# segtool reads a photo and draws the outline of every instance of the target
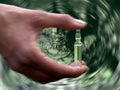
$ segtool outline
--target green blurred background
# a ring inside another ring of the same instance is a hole
[[[88,23],[87,27],[83,30],[81,31],[82,43],[84,44],[82,56],[83,58],[87,63],[90,69],[89,72],[74,80],[68,79],[61,80],[61,81],[50,84],[44,85],[34,82],[19,74],[11,70],[4,60],[3,60],[1,56],[0,71],[0,90],[69,90],[120,90],[120,62],[119,64],[120,58],[120,16],[120,5],[119,7],[120,1],[118,0],[0,0],[0,3],[2,3],[14,5],[21,7],[32,9],[37,9],[55,13],[65,13],[70,15],[75,18],[84,20]],[[73,62],[74,47],[75,37],[75,31],[66,31],[62,29],[56,28],[46,28],[41,35],[39,42],[38,42],[40,47],[47,55],[56,60],[60,63],[67,64]]]

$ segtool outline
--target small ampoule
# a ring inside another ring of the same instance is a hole
[[[81,60],[82,60],[82,46],[81,37],[80,30],[76,30],[75,40],[76,38],[76,40],[74,44],[74,61]]]

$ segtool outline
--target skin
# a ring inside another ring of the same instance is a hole
[[[84,28],[86,25],[85,23],[79,22],[77,21],[72,17],[66,14],[58,14],[50,13],[42,11],[36,10],[31,10],[3,4],[0,4],[0,53],[6,61],[11,68],[15,71],[20,73],[33,80],[40,83],[44,84],[50,82],[56,81],[63,78],[71,78],[79,76],[89,70],[88,69],[88,68],[84,61],[80,62],[79,61],[75,62],[70,65],[67,65],[59,64],[54,60],[45,55],[38,46],[37,41],[40,35],[40,34],[44,28],[53,27],[61,28],[69,30],[78,29]]]

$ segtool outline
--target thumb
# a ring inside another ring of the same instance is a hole
[[[60,14],[52,13],[41,11],[36,11],[35,17],[37,18],[35,20],[37,21],[34,21],[38,23],[36,23],[38,27],[41,27],[42,26],[46,28],[47,27],[54,27],[66,29],[70,30],[77,29],[81,29],[85,27],[86,26],[86,22],[85,22],[81,20],[75,19],[69,15],[67,14]]]
[[[65,65],[57,63],[56,61],[50,58],[42,52],[39,48],[40,47],[35,47],[32,52],[30,56],[31,56],[31,58],[35,64],[35,67],[39,70],[45,73],[46,74],[52,76],[50,77],[54,77],[58,79],[62,78],[75,77],[79,76],[87,71],[88,71],[88,67],[86,65],[80,64],[82,65],[78,64],[77,64],[73,66],[69,65]],[[80,62],[75,62],[78,63]]]

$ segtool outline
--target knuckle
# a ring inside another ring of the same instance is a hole
[[[21,19],[22,18],[22,14],[21,14],[17,11],[12,10],[14,11],[10,10],[7,12],[8,16],[12,19],[9,20],[13,21],[12,20],[16,21]]]
[[[71,19],[71,16],[67,14],[61,14],[61,17],[65,19]]]

